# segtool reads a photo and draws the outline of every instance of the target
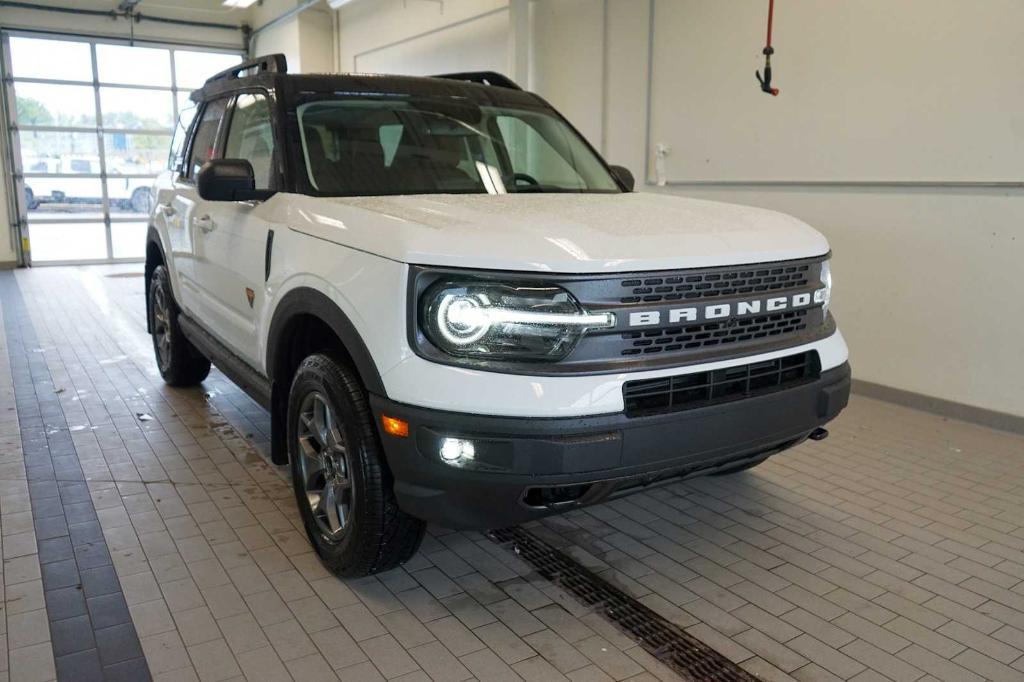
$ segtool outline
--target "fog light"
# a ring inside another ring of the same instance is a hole
[[[462,465],[467,462],[472,461],[475,457],[475,448],[472,441],[453,438],[443,438],[439,452],[442,460],[446,463],[456,466]]]

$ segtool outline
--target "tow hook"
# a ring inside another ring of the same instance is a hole
[[[812,440],[817,441],[821,441],[825,439],[830,435],[827,429],[819,427],[812,431],[809,437]]]

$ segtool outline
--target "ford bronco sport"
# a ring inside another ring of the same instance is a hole
[[[212,363],[271,412],[273,462],[290,465],[297,501],[312,544],[331,571],[356,576],[394,567],[414,554],[427,522],[468,529],[496,528],[587,505],[682,477],[740,471],[813,436],[847,404],[850,381],[846,346],[830,313],[829,245],[819,233],[796,219],[772,211],[633,191],[629,171],[606,164],[581,135],[545,101],[494,72],[429,77],[287,74],[282,55],[250,61],[212,77],[191,97],[198,111],[179,131],[166,172],[157,180],[146,262],[148,321],[160,373],[173,386],[203,382]]]

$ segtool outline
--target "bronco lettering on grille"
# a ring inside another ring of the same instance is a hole
[[[800,308],[823,302],[823,289],[818,292],[802,292],[791,295],[699,306],[629,312],[629,327],[688,323],[730,318],[734,316],[756,315]]]

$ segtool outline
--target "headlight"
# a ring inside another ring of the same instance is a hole
[[[422,296],[420,308],[420,326],[430,341],[442,351],[455,356],[488,359],[556,361],[567,356],[587,329],[611,327],[615,317],[610,313],[590,314],[583,310],[568,291],[555,286],[477,281],[446,281],[434,285]]]
[[[823,285],[823,287],[815,291],[814,296],[814,302],[822,304],[823,315],[827,315],[830,303],[832,284],[832,280],[830,268],[830,260],[822,261],[820,275],[820,280]]]

